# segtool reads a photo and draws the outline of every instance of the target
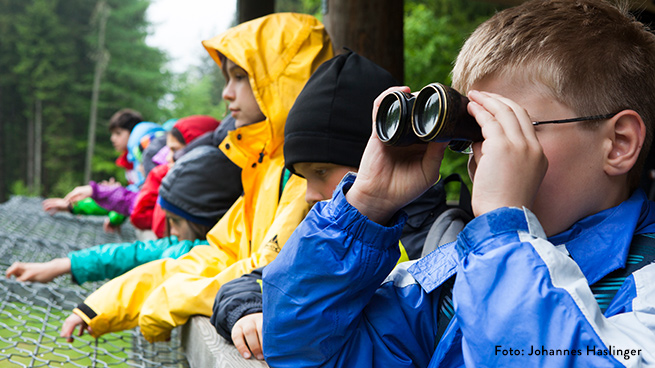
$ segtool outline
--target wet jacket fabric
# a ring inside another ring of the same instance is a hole
[[[151,261],[164,258],[177,258],[191,250],[195,246],[208,244],[206,240],[179,240],[174,235],[169,238],[164,238],[148,241],[137,241],[133,243],[112,243],[100,245],[68,253],[71,264],[71,273],[74,281],[80,284],[89,281],[96,281],[114,278],[138,266]]]
[[[209,246],[196,246],[187,254],[176,260],[159,260],[141,266],[107,283],[86,299],[74,312],[81,316],[92,328],[94,337],[108,332],[132,328],[138,325],[147,341],[167,340],[172,328],[185,323],[192,314],[211,315],[214,298],[221,285],[254,269],[265,265],[275,258],[290,235],[307,213],[308,205],[305,201],[306,183],[303,178],[291,177],[281,191],[280,185],[284,166],[282,149],[286,116],[296,97],[313,71],[324,61],[332,57],[332,47],[323,25],[311,16],[291,13],[278,13],[241,24],[210,40],[202,42],[210,54],[220,65],[219,52],[248,72],[253,93],[266,120],[231,131],[219,147],[238,166],[242,168],[242,182],[244,193],[207,235]]]
[[[130,216],[139,193],[117,184],[101,184],[91,180],[89,183],[92,189],[92,194],[91,198],[100,206],[108,211],[114,211],[125,216]]]
[[[316,204],[280,254],[264,271],[264,355],[272,367],[403,367],[590,366],[643,366],[655,363],[655,263],[647,265],[628,276],[603,314],[590,288],[610,273],[631,263],[628,253],[634,235],[655,232],[655,206],[640,189],[618,206],[580,220],[567,231],[547,239],[536,217],[527,209],[501,208],[478,217],[468,223],[455,242],[443,246],[418,261],[404,263],[389,275],[398,257],[397,244],[405,218],[399,214],[388,228],[368,220],[346,201],[344,193],[355,180],[351,177],[344,180],[332,201]],[[440,335],[443,314],[449,317]],[[454,281],[451,298],[448,285]]]

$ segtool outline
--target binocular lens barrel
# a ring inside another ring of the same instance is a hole
[[[416,96],[402,92],[394,92],[384,97],[376,117],[376,130],[381,141],[388,145],[400,146],[423,142],[449,142],[452,149],[461,150],[461,147],[466,147],[472,142],[482,141],[483,137],[479,126],[473,117],[469,115],[466,108],[468,99],[455,90],[440,83],[432,83],[423,88]]]
[[[388,145],[399,146],[403,146],[421,142],[413,132],[411,126],[411,113],[414,103],[415,97],[410,94],[398,91],[394,91],[383,98],[380,105],[377,113],[375,126],[378,137],[382,142]]]

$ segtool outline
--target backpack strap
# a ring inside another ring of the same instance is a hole
[[[443,245],[456,240],[457,236],[468,222],[473,219],[471,204],[471,195],[467,187],[463,182],[459,174],[451,174],[443,180],[444,186],[451,182],[458,182],[460,185],[460,194],[458,203],[441,213],[432,225],[426,237],[423,247],[421,257],[425,256],[437,248]]]
[[[655,234],[640,234],[633,236],[626,262],[626,266],[610,273],[592,285],[591,289],[603,313],[606,311],[618,291],[629,276],[636,271],[649,264],[655,262]]]

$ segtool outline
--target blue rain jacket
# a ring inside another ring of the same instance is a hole
[[[353,184],[354,176],[343,179],[331,201],[318,203],[291,237],[279,255],[264,271],[264,353],[270,367],[492,367],[649,366],[655,364],[655,264],[650,264],[633,273],[625,280],[603,315],[589,285],[595,283],[609,273],[626,265],[633,234],[655,233],[655,207],[640,189],[620,205],[583,219],[564,232],[547,240],[535,216],[527,209],[501,208],[476,218],[465,227],[457,241],[443,246],[418,261],[403,263],[391,272],[399,255],[397,244],[404,221],[403,213],[396,216],[392,227],[385,227],[370,221],[347,202],[344,193]],[[452,317],[438,338],[440,314]],[[444,290],[453,279],[452,298]]]

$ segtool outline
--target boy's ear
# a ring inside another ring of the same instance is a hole
[[[646,131],[645,125],[639,114],[633,110],[623,110],[612,118],[609,123],[611,146],[607,155],[605,165],[605,172],[611,176],[616,176],[626,174],[630,171],[635,164],[638,158],[644,143]]]

